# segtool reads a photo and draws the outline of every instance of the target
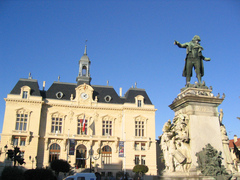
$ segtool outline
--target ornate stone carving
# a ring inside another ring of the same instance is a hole
[[[189,141],[190,141],[189,136],[188,124],[189,120],[187,115],[185,114],[179,114],[174,117],[173,122],[172,124],[170,119],[164,124],[163,129],[162,128],[163,133],[161,137],[161,147],[165,161],[165,165],[166,167],[165,171],[170,172],[178,171],[179,172],[186,172],[189,170],[191,163]]]
[[[224,166],[221,164],[222,162],[221,152],[219,152],[215,149],[209,144],[207,144],[205,148],[203,148],[201,152],[196,153],[198,165],[198,168],[204,176],[215,176],[217,180],[218,179],[230,179],[232,175],[229,175],[226,170]]]
[[[73,119],[74,113],[71,109],[68,114],[68,118],[71,122]]]
[[[219,92],[218,95],[214,97],[214,96],[211,89],[207,89],[209,88],[206,86],[205,86],[200,88],[196,87],[190,87],[181,89],[181,93],[174,99],[173,103],[176,102],[176,101],[181,99],[186,96],[195,96],[204,97],[202,96],[207,97],[213,97],[219,99],[224,99],[225,97],[225,96],[224,92],[221,98]]]

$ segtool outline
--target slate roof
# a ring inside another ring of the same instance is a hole
[[[31,95],[43,96],[43,99],[47,98],[54,99],[59,99],[55,96],[58,92],[62,92],[63,94],[62,98],[58,100],[70,100],[71,94],[75,97],[76,94],[75,89],[77,85],[76,83],[72,83],[56,82],[53,83],[48,90],[45,91],[41,90],[40,92],[37,80],[29,79],[20,79],[13,89],[10,94],[20,94],[21,90],[20,90],[22,86],[29,86],[31,89]],[[94,100],[96,95],[98,99],[98,102],[105,103],[107,103],[122,104],[126,102],[129,103],[135,103],[135,97],[138,95],[142,95],[144,98],[144,103],[147,104],[152,104],[145,90],[144,89],[134,88],[130,88],[123,97],[120,97],[112,86],[107,86],[91,85],[91,86],[94,90],[93,94],[93,98]],[[111,97],[111,101],[107,102],[105,101],[105,97],[109,95]]]
[[[142,95],[144,98],[144,104],[152,104],[152,103],[147,94],[145,90],[146,89],[132,88],[131,88],[126,92],[125,97],[126,98],[125,102],[131,103],[135,103],[135,97],[138,95]]]
[[[31,88],[30,95],[37,96],[41,96],[39,89],[38,81],[34,79],[20,79],[10,93],[11,94],[20,94],[21,92],[21,87],[24,86],[29,86]]]
[[[98,98],[98,102],[105,103],[105,99],[104,99],[107,95],[111,96],[111,101],[108,103],[122,104],[124,103],[120,97],[118,95],[115,90],[112,86],[100,86],[92,85],[92,87],[94,90],[93,94],[93,98],[94,100],[96,95]]]
[[[73,94],[75,98],[75,92],[76,84],[74,83],[68,83],[58,82],[54,82],[51,86],[46,92],[45,98],[58,99],[56,96],[56,93],[61,92],[63,93],[63,95],[62,99],[59,100],[70,100],[71,94]]]

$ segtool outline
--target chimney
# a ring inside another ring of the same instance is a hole
[[[122,97],[122,87],[120,87],[120,97]]]
[[[234,143],[236,143],[238,138],[237,139],[237,135],[234,135]]]
[[[43,90],[45,90],[45,83],[47,82],[43,81]]]

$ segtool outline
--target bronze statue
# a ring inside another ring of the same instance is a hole
[[[198,82],[201,86],[201,83],[202,85],[201,78],[204,74],[203,60],[208,61],[212,60],[209,58],[205,58],[202,54],[203,47],[201,46],[199,42],[201,41],[200,37],[197,35],[195,35],[192,40],[192,41],[182,44],[175,40],[174,44],[181,48],[186,48],[187,50],[187,54],[185,60],[185,64],[182,76],[186,77],[186,85],[188,86],[190,83],[191,78],[192,74],[192,68],[194,67],[198,81]]]

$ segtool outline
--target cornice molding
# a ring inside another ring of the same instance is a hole
[[[128,107],[112,108],[111,106],[109,107],[101,107],[91,106],[75,105],[58,104],[56,103],[44,103],[44,105],[51,106],[63,107],[74,108],[90,109],[105,110],[114,110],[118,111],[127,110],[131,110],[146,111],[157,111],[157,109],[153,108],[155,109],[149,108],[142,108],[132,107]]]
[[[45,102],[41,100],[42,101],[34,100],[30,100],[26,99],[28,100],[24,99],[16,99],[4,98],[5,101],[8,102],[6,101],[13,102],[17,102],[30,103],[42,104]]]

